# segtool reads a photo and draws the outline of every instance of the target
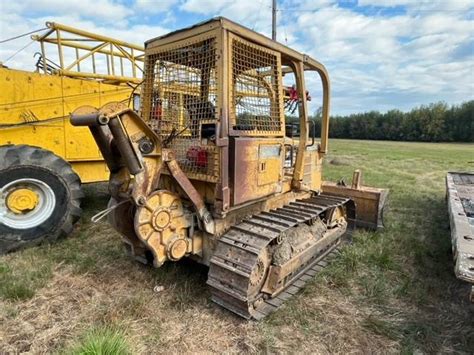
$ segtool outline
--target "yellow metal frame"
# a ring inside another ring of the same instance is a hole
[[[104,36],[81,30],[68,26],[53,22],[47,22],[46,25],[49,30],[41,36],[35,35],[31,38],[41,43],[41,49],[43,72],[48,75],[47,68],[48,60],[45,44],[52,44],[56,45],[57,52],[59,59],[59,68],[54,72],[57,74],[71,77],[100,79],[114,82],[127,83],[140,83],[143,70],[142,66],[143,62],[144,47]],[[75,58],[71,63],[67,63],[64,54],[64,47],[75,48]],[[99,54],[105,55],[107,65],[105,71],[96,65],[96,56]],[[92,72],[81,70],[81,65],[88,61],[90,59],[92,66]],[[124,69],[126,64],[130,65],[132,76],[126,76]],[[120,67],[116,69],[116,58],[118,58]],[[80,51],[86,51],[81,56]],[[85,43],[91,43],[95,45],[83,44]]]
[[[272,101],[276,101],[279,102],[278,113],[280,124],[280,130],[275,132],[276,131],[264,132],[255,130],[253,131],[237,130],[232,128],[236,123],[237,118],[236,114],[233,110],[229,110],[229,136],[283,136],[284,134],[285,117],[284,116],[283,101],[279,99],[279,95],[283,95],[281,64],[281,53],[251,42],[229,32],[228,37],[228,57],[227,68],[229,75],[229,83],[232,83],[232,59],[233,53],[231,48],[234,41],[242,43],[259,51],[268,53],[275,56],[277,62],[276,66],[278,82],[277,85],[277,92],[273,94]],[[260,95],[252,94],[236,90],[236,88],[231,84],[227,93],[229,102],[232,102],[234,96],[260,97]],[[264,81],[264,76],[258,76],[258,79]],[[261,95],[263,97],[267,97],[267,95]]]

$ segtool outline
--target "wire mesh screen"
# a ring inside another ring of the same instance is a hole
[[[174,152],[180,166],[190,178],[208,181],[217,181],[219,176],[219,151],[215,144],[217,103],[216,96],[216,50],[214,37],[186,43],[172,47],[168,47],[161,52],[151,55],[147,67],[148,74],[153,76],[151,83],[152,89],[147,88],[145,95],[151,96],[149,115],[149,124],[162,139],[164,146],[170,147]]]
[[[232,129],[236,131],[244,131],[253,132],[261,134],[272,134],[281,132],[280,104],[280,100],[279,63],[277,55],[270,51],[236,38],[232,39],[232,98],[231,117],[233,121]]]

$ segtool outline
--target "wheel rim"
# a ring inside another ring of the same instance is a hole
[[[52,188],[42,181],[31,178],[25,178],[11,181],[0,189],[0,223],[15,229],[27,229],[35,227],[46,221],[52,214],[56,205],[56,198]]]

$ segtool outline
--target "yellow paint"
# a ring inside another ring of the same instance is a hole
[[[0,68],[0,125],[15,124],[24,124],[10,128],[0,127],[0,145],[13,144],[26,144],[39,147],[48,150],[70,162],[73,168],[80,177],[82,182],[108,181],[109,174],[98,148],[87,127],[73,127],[69,122],[69,114],[78,107],[84,105],[91,105],[99,108],[110,101],[121,101],[128,102],[132,89],[124,85],[114,85],[101,83],[97,81],[70,78],[53,75],[48,75],[4,68]]]
[[[162,265],[165,261],[170,260],[176,261],[189,252],[188,247],[192,242],[188,237],[189,221],[186,217],[182,202],[178,195],[168,191],[162,190],[154,192],[148,196],[145,207],[139,207],[135,219],[135,229],[137,236],[152,252],[154,256],[154,265],[157,267]]]
[[[16,214],[23,214],[33,210],[39,202],[39,198],[38,194],[31,190],[26,188],[21,188],[15,190],[8,195],[6,201],[6,205],[9,210]]]
[[[169,224],[170,220],[170,214],[166,211],[162,210],[164,211],[159,211],[156,215],[154,219],[154,224],[158,229],[162,229],[166,228]]]
[[[319,191],[321,190],[322,180],[322,160],[321,153],[316,150],[315,150],[310,153],[311,165],[311,189],[315,191]]]
[[[232,190],[234,206],[240,204],[279,192],[281,191],[281,184],[283,177],[283,152],[282,139],[276,138],[260,138],[240,137],[235,139],[235,146],[233,160],[234,158],[236,168],[231,179],[234,185]]]
[[[182,258],[186,253],[188,248],[188,244],[186,240],[184,239],[178,239],[171,243],[171,244],[169,248],[169,258],[174,261],[176,261]]]
[[[74,170],[80,177],[82,183],[87,183],[101,181],[108,181],[110,173],[105,162],[100,160],[96,161],[90,161],[70,161],[72,165]]]

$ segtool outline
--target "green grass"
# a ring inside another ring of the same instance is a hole
[[[353,168],[362,168],[367,185],[384,186],[390,188],[389,211],[386,215],[386,228],[382,233],[359,232],[356,236],[353,247],[343,253],[342,257],[330,271],[337,279],[337,272],[346,274],[345,280],[349,274],[364,286],[367,296],[380,302],[391,299],[385,293],[394,291],[421,303],[425,299],[423,290],[432,289],[440,297],[449,296],[446,292],[447,283],[453,282],[452,271],[452,257],[450,253],[449,227],[445,202],[444,176],[448,170],[461,170],[474,169],[472,162],[473,145],[414,143],[372,142],[350,142],[351,151],[356,152],[351,160],[351,164],[347,166],[337,166],[327,165],[325,172],[328,179],[334,179],[343,176],[349,177]],[[336,155],[345,149],[346,141],[333,142],[331,155]]]
[[[129,345],[125,339],[124,334],[122,331],[106,327],[101,328],[95,328],[87,332],[72,349],[69,349],[64,353],[76,355],[127,355],[132,353]]]
[[[337,140],[331,142],[330,153],[324,170],[325,180],[337,180],[344,178],[346,182],[350,182],[353,170],[359,168],[363,170],[364,184],[390,188],[389,207],[385,220],[386,228],[380,232],[357,231],[352,245],[345,248],[338,259],[333,263],[307,288],[306,293],[315,293],[323,291],[328,287],[335,288],[343,295],[349,297],[360,307],[369,306],[377,316],[370,315],[361,323],[366,330],[398,341],[402,352],[410,353],[417,349],[428,352],[437,352],[447,341],[452,341],[454,349],[460,352],[474,349],[473,312],[467,301],[468,286],[454,278],[450,239],[449,224],[445,202],[445,176],[447,171],[460,171],[473,170],[474,144],[436,144]],[[305,328],[308,320],[315,319],[310,312],[298,315],[297,327]],[[457,334],[449,332],[450,322],[457,325],[464,324]],[[445,320],[449,312],[455,312],[449,315],[455,319]],[[390,321],[394,313],[400,320]]]
[[[23,259],[11,264],[0,260],[0,298],[8,300],[23,300],[28,299],[34,296],[36,289],[43,287],[46,285],[51,276],[52,272],[51,262],[35,257],[34,252],[25,253]]]
[[[243,321],[211,303],[206,286],[207,269],[192,262],[170,263],[157,270],[143,266],[128,258],[123,251],[120,239],[104,220],[95,225],[89,221],[91,216],[107,206],[107,197],[103,187],[86,186],[85,214],[75,232],[68,238],[54,245],[43,245],[0,258],[0,321],[6,324],[5,343],[0,342],[0,352],[30,351],[43,352],[47,350],[83,353],[87,349],[116,349],[137,353],[164,352],[259,352],[338,353],[357,352],[380,353],[469,353],[474,349],[473,310],[467,299],[469,285],[454,278],[449,226],[445,198],[445,176],[447,171],[474,170],[474,144],[444,144],[331,140],[330,151],[325,163],[324,178],[333,181],[343,178],[349,183],[354,169],[362,169],[364,184],[389,188],[389,206],[385,218],[385,229],[378,232],[357,230],[350,246],[345,247],[332,264],[310,282],[300,294],[271,316],[259,323]],[[56,330],[57,322],[68,319],[62,330]],[[157,285],[165,287],[163,292],[155,293],[152,288]],[[25,325],[35,326],[36,331],[30,331]]]
[[[71,268],[74,273],[81,274],[96,273],[101,271],[101,266],[111,260],[125,258],[122,246],[106,236],[111,235],[112,231],[104,232],[103,225],[95,225],[90,222],[90,217],[108,201],[108,197],[104,192],[104,185],[85,187],[89,192],[84,202],[86,208],[82,220],[78,223],[79,227],[71,237],[62,240],[52,245],[48,244],[11,254],[0,260],[0,297],[4,299],[23,300],[33,297],[37,289],[44,287],[52,277],[54,269],[58,265]]]

